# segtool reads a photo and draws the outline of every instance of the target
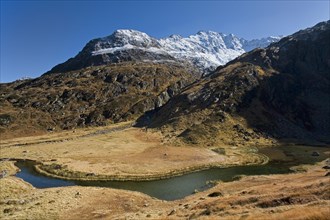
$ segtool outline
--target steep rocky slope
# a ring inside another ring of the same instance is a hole
[[[0,84],[0,130],[2,138],[20,135],[28,135],[40,131],[53,130],[54,128],[69,129],[77,127],[104,125],[110,123],[134,119],[147,111],[160,107],[187,85],[195,81],[198,77],[198,71],[192,67],[175,62],[159,64],[145,62],[141,63],[133,62],[124,62],[120,64],[105,65],[96,67],[92,67],[70,72],[46,74],[33,80],[17,81],[7,84]]]
[[[279,140],[292,139],[303,141],[313,140],[330,141],[330,25],[330,21],[327,21],[284,38],[277,43],[271,44],[267,49],[257,49],[238,58],[223,67],[219,67],[214,73],[200,81],[193,84],[180,94],[169,101],[154,117],[150,127],[160,127],[164,130],[173,132],[173,135],[181,137],[184,141],[201,144],[214,144],[218,142],[232,144],[239,142],[248,142],[257,143],[260,137],[272,137]]]

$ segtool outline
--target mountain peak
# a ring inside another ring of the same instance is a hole
[[[129,29],[119,29],[115,31],[114,32],[112,35],[119,36],[135,37],[150,38],[150,36],[143,32],[137,30]]]
[[[196,35],[220,35],[220,33],[214,31],[208,30],[209,31],[203,30],[199,30],[201,31],[198,31]]]
[[[135,34],[133,33],[138,34],[144,34],[146,33],[137,30],[131,29],[118,29],[113,32],[115,33],[130,34]]]
[[[141,31],[130,29],[118,29],[108,36],[90,41],[76,57],[69,60],[65,63],[59,65],[50,71],[66,71],[88,66],[93,65],[101,65],[116,62],[121,62],[131,60],[149,60],[160,62],[173,59],[186,62],[187,61],[195,65],[203,72],[208,72],[215,69],[218,65],[223,65],[232,60],[243,53],[258,47],[265,47],[274,42],[279,40],[277,39],[258,40],[248,41],[237,37],[233,34],[225,34],[212,31],[200,31],[196,34],[188,37],[183,37],[179,35],[172,35],[166,38],[160,39],[156,39]]]
[[[173,34],[168,37],[169,38],[175,40],[180,40],[184,38],[180,35],[174,34]]]
[[[96,48],[96,51],[92,51],[94,52],[98,51],[98,50],[111,48],[116,47],[130,46],[143,47],[147,47],[158,46],[157,44],[157,40],[153,38],[146,34],[146,33],[131,29],[119,29],[112,33],[114,34],[104,38],[100,41],[102,45],[100,48]]]

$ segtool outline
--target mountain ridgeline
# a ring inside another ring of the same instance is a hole
[[[154,117],[151,127],[162,127],[172,131],[178,136],[189,142],[201,143],[204,141],[212,143],[218,141],[232,143],[233,139],[237,140],[257,142],[260,137],[272,137],[279,140],[293,140],[298,141],[316,140],[322,142],[329,142],[330,138],[330,21],[320,23],[315,26],[286,37],[264,49],[256,49],[241,56],[230,62],[226,66],[220,67],[211,75],[193,84],[169,101]]]
[[[229,61],[246,52],[258,47],[267,47],[270,43],[279,41],[280,37],[271,37],[253,40],[249,41],[242,38],[237,37],[232,34],[228,35],[211,31],[201,31],[194,35],[184,38],[178,35],[171,35],[170,37],[158,40],[150,36],[145,33],[133,30],[117,30],[112,35],[102,38],[91,40],[78,55],[61,64],[54,67],[50,72],[64,72],[81,69],[90,66],[94,66],[131,61],[173,62],[177,61],[182,62],[188,62],[196,67],[203,73],[209,73],[210,70],[214,70],[217,66],[226,64]]]
[[[273,37],[249,41],[234,36],[208,31],[202,31],[186,38],[176,35],[159,40],[151,37],[144,33],[131,30],[119,30],[107,37],[92,40],[74,57],[63,63],[56,66],[40,77],[32,80],[20,80],[6,84],[0,84],[0,131],[3,138],[22,135],[29,135],[56,129],[72,129],[77,127],[98,126],[124,121],[138,119],[136,124],[160,129],[170,137],[192,144],[211,145],[219,144],[256,143],[263,138],[282,140],[329,142],[330,136],[330,21],[328,21],[283,38]]]

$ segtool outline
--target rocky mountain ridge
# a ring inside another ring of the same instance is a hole
[[[178,35],[171,35],[170,37],[158,40],[142,32],[134,30],[117,30],[112,35],[105,37],[91,40],[76,57],[72,58],[65,62],[54,67],[50,72],[63,72],[80,69],[89,66],[94,66],[127,61],[132,61],[173,62],[177,61],[184,62],[190,62],[201,70],[201,72],[207,72],[214,69],[218,66],[226,63],[240,55],[257,47],[265,47],[274,42],[278,41],[281,37],[271,37],[259,39],[249,41],[242,38],[239,38],[232,34],[228,35],[211,31],[201,31],[196,34],[185,38]]]
[[[236,142],[248,142],[257,143],[260,137],[272,137],[279,140],[297,140],[304,141],[311,140],[325,142],[330,142],[330,46],[329,42],[330,36],[330,21],[327,21],[284,38],[264,49],[256,49],[237,58],[226,65],[217,69],[213,74],[189,86],[181,93],[170,100],[154,117],[149,127],[161,127],[188,142],[199,144],[206,143],[212,145],[218,142],[232,145]]]

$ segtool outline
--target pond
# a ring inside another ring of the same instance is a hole
[[[51,177],[44,176],[36,172],[33,167],[34,163],[30,161],[19,161],[15,164],[22,170],[16,176],[21,178],[27,182],[31,183],[35,188],[42,188],[68,186],[75,186],[73,185],[85,186],[108,187],[112,188],[138,191],[159,199],[166,200],[176,200],[192,194],[196,191],[201,191],[213,186],[210,181],[220,180],[225,182],[232,181],[237,175],[257,175],[282,174],[291,172],[290,167],[302,164],[312,164],[326,159],[328,155],[324,152],[330,151],[329,147],[288,146],[287,146],[277,147],[259,149],[259,152],[265,154],[270,158],[270,162],[265,165],[241,166],[226,168],[214,168],[167,179],[154,181],[128,181],[124,182],[120,181],[75,181],[58,179]],[[319,156],[313,156],[313,152],[318,152]]]

